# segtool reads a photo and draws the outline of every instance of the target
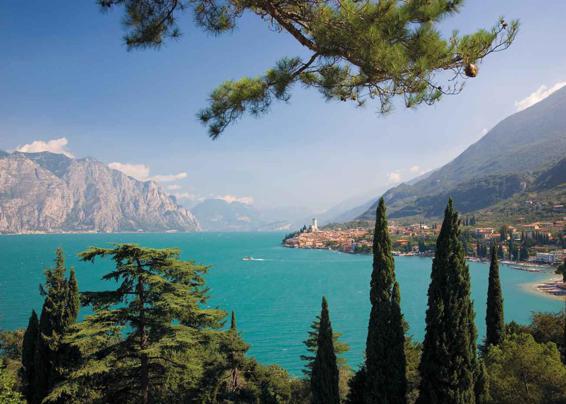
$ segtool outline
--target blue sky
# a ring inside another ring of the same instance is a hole
[[[3,0],[0,4],[0,149],[11,150],[33,142],[65,138],[67,142],[50,143],[54,147],[64,147],[77,157],[92,156],[104,162],[141,165],[136,172],[145,178],[156,176],[170,192],[189,198],[229,195],[264,206],[305,206],[320,211],[348,198],[382,188],[448,162],[500,120],[516,111],[518,102],[545,85],[549,88],[566,80],[566,54],[564,50],[566,2],[555,0],[542,3],[532,0],[467,1],[460,14],[445,21],[442,29],[468,32],[494,24],[500,15],[522,21],[516,43],[507,51],[488,57],[481,66],[478,78],[468,81],[463,93],[431,107],[423,106],[415,110],[398,109],[383,118],[376,113],[377,105],[371,103],[361,110],[348,103],[325,102],[317,92],[295,88],[290,103],[276,103],[270,114],[259,119],[247,118],[227,130],[222,138],[212,142],[194,115],[205,105],[209,92],[222,81],[261,73],[281,57],[301,55],[305,52],[287,34],[273,32],[255,16],[244,16],[235,32],[218,37],[206,35],[192,26],[188,15],[182,24],[184,36],[159,50],[127,51],[122,42],[121,12],[100,13],[94,0],[21,1]]]

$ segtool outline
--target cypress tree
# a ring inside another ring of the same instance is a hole
[[[475,403],[476,378],[479,372],[479,367],[476,355],[476,334],[473,305],[470,296],[470,281],[469,270],[465,262],[464,254],[459,236],[458,215],[449,199],[440,233],[437,240],[436,251],[432,266],[431,280],[428,291],[428,308],[426,314],[426,332],[423,344],[423,351],[419,368],[421,377],[419,396],[416,403],[423,404],[450,403],[471,404]]]
[[[486,315],[486,336],[485,343],[486,349],[490,345],[497,345],[501,343],[504,337],[505,329],[503,306],[503,297],[500,283],[499,270],[496,247],[494,245],[491,252],[491,260],[489,272],[489,278]]]
[[[340,404],[339,383],[339,375],[333,341],[333,335],[326,298],[323,297],[321,310],[317,352],[312,369],[311,384],[312,404]]]
[[[391,251],[391,242],[389,237],[384,200],[380,198],[376,213],[376,219],[373,243],[373,269],[371,281],[370,300],[372,305],[369,322],[366,349],[365,381],[366,385],[366,403],[406,403],[406,393],[407,389],[404,327],[403,317],[401,313],[399,286],[395,278],[394,261]]]
[[[236,319],[234,311],[232,311],[231,314],[231,320],[230,329],[237,332],[237,326]]]
[[[244,366],[245,354],[249,348],[249,345],[242,340],[238,332],[235,312],[231,311],[231,319],[230,328],[227,333],[227,336],[224,342],[221,346],[227,357],[227,361],[229,377],[227,388],[228,392],[233,393],[238,391],[241,387],[242,383],[240,375],[240,369]]]
[[[78,284],[74,268],[71,268],[68,283],[68,294],[67,298],[68,310],[68,322],[73,323],[77,320],[80,308],[80,296]]]
[[[64,337],[70,325],[75,322],[78,311],[77,305],[78,293],[78,286],[74,277],[69,281],[65,279],[66,268],[63,250],[59,247],[56,251],[55,268],[45,270],[46,281],[44,285],[40,285],[40,293],[45,297],[39,321],[39,330],[34,357],[34,380],[33,384],[34,394],[33,402],[41,402],[51,389],[61,378],[61,366],[67,357],[62,351]],[[74,283],[71,292],[70,282]]]
[[[37,342],[39,334],[39,321],[35,310],[33,310],[30,316],[26,330],[23,337],[22,348],[22,372],[26,399],[31,402],[33,399],[31,388],[34,381],[35,363],[35,355]]]

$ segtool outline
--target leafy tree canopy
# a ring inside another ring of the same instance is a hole
[[[211,137],[216,138],[230,125],[247,113],[258,116],[266,113],[274,100],[289,101],[291,87],[295,84],[316,89],[328,100],[350,101],[360,106],[369,100],[377,100],[379,112],[390,111],[394,97],[401,96],[407,107],[437,102],[443,94],[457,94],[462,89],[462,77],[475,77],[478,73],[476,63],[491,53],[507,49],[515,38],[518,28],[518,21],[507,23],[501,18],[492,28],[465,35],[455,32],[446,36],[440,32],[438,25],[443,19],[460,11],[462,0],[193,0],[97,0],[103,10],[122,5],[125,11],[125,24],[128,30],[124,40],[129,48],[161,47],[167,39],[180,37],[179,19],[184,12],[191,12],[198,26],[211,33],[218,34],[234,29],[239,18],[246,12],[254,14],[263,20],[274,30],[288,32],[306,51],[306,57],[283,57],[263,75],[224,82],[211,93],[209,105],[199,113],[200,120],[207,126]]]
[[[566,402],[566,367],[561,363],[560,355],[554,343],[537,343],[531,335],[525,334],[513,334],[507,338],[499,345],[490,347],[485,358],[485,362],[489,376],[490,396],[493,403],[561,403]]]

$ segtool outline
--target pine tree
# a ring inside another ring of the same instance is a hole
[[[458,214],[454,210],[451,198],[448,203],[440,233],[437,240],[436,251],[432,266],[431,281],[428,292],[428,308],[426,314],[426,332],[423,344],[423,351],[419,368],[421,377],[419,396],[416,403],[423,404],[452,403],[471,404],[475,402],[476,379],[478,372],[478,364],[476,356],[476,334],[473,305],[470,296],[470,278],[459,236]]]
[[[453,81],[465,76],[474,78],[478,72],[476,63],[492,53],[508,48],[515,38],[518,28],[518,21],[508,23],[501,19],[489,30],[483,29],[469,35],[455,34],[444,38],[438,26],[439,22],[459,11],[462,0],[408,1],[333,1],[198,0],[182,2],[175,0],[98,0],[104,9],[123,5],[126,14],[124,19],[129,31],[125,37],[128,48],[160,47],[167,39],[180,36],[178,22],[184,12],[194,12],[198,27],[215,34],[232,30],[241,16],[248,13],[255,14],[279,31],[286,32],[307,51],[306,58],[284,57],[262,76],[224,82],[210,94],[210,105],[199,114],[201,121],[208,126],[210,136],[215,139],[230,125],[247,113],[257,116],[267,112],[274,100],[289,100],[291,88],[295,85],[316,89],[326,98],[363,105],[368,99],[377,101],[379,110],[384,113],[392,107],[394,97],[402,97],[407,107],[437,102],[443,94],[457,94],[461,89],[461,84]],[[452,81],[444,81],[447,72]]]
[[[339,376],[333,340],[333,335],[326,298],[323,296],[321,310],[317,349],[317,353],[313,364],[311,378],[311,391],[313,404],[340,404],[339,381]]]
[[[208,298],[203,276],[207,268],[188,261],[180,261],[178,249],[163,249],[143,248],[133,244],[121,244],[111,248],[91,248],[79,254],[82,260],[93,262],[98,258],[110,257],[115,263],[115,269],[103,276],[102,280],[112,280],[119,283],[115,290],[82,293],[83,303],[93,308],[94,314],[75,326],[74,331],[68,338],[70,345],[81,352],[80,366],[52,391],[48,398],[50,402],[65,400],[71,391],[74,400],[84,402],[140,402],[146,404],[151,401],[161,401],[157,395],[164,381],[183,376],[190,364],[178,360],[178,354],[195,349],[201,341],[213,339],[212,331],[221,327],[224,313],[218,309],[205,308]]]
[[[405,403],[407,393],[404,323],[400,307],[400,299],[399,286],[395,278],[394,263],[388,230],[384,200],[381,198],[377,208],[373,244],[373,270],[371,280],[370,300],[372,305],[369,322],[366,349],[366,363],[365,367],[366,377],[366,403]]]
[[[489,278],[486,315],[486,335],[485,344],[486,348],[492,345],[497,345],[501,343],[504,337],[505,329],[503,306],[503,297],[500,283],[499,270],[496,247],[495,244],[491,251],[491,261],[489,271]]]
[[[33,310],[30,316],[26,330],[24,334],[22,346],[22,373],[24,385],[24,390],[26,399],[31,402],[33,401],[32,385],[33,385],[35,378],[35,354],[37,347],[37,343],[39,336],[39,321],[35,310]]]
[[[39,331],[34,358],[34,380],[33,385],[34,395],[33,402],[41,402],[51,389],[61,378],[61,366],[64,358],[61,354],[63,339],[70,326],[74,323],[76,316],[72,316],[69,310],[69,285],[65,277],[66,270],[63,250],[59,247],[56,251],[55,268],[45,270],[46,283],[40,286],[40,293],[45,297],[39,321]]]

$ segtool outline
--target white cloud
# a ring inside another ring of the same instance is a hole
[[[120,171],[129,176],[141,181],[145,181],[149,179],[150,168],[146,165],[140,164],[132,164],[116,162],[113,162],[107,165],[112,169]]]
[[[20,146],[17,147],[16,151],[28,153],[50,152],[57,154],[62,154],[70,158],[74,158],[74,155],[69,151],[67,147],[68,143],[68,139],[64,137],[47,141],[37,140],[31,143]]]
[[[148,165],[140,164],[133,164],[127,163],[113,162],[107,165],[113,169],[120,171],[129,176],[142,181],[146,181],[150,180],[158,182],[174,182],[182,179],[187,178],[188,174],[185,172],[181,172],[177,174],[165,175],[160,175],[150,176],[150,168]],[[179,188],[168,188],[173,190]]]
[[[172,182],[180,180],[188,177],[188,174],[185,172],[180,172],[176,174],[166,175],[157,175],[150,177],[150,179],[159,182]]]
[[[388,183],[391,184],[395,184],[401,182],[402,177],[401,173],[397,170],[398,171],[394,171],[387,174]]]
[[[553,93],[566,85],[566,81],[562,81],[556,83],[549,88],[545,85],[541,85],[537,90],[525,98],[519,101],[515,101],[515,106],[517,111],[521,111],[535,104],[544,99]]]
[[[167,190],[174,191],[181,189],[181,186],[177,184],[169,184],[171,185],[167,185],[166,188]]]
[[[235,202],[239,202],[241,203],[250,205],[254,203],[254,198],[250,196],[246,196],[240,197],[233,195],[225,195],[221,196],[217,196],[214,198],[218,199],[221,199],[229,203]]]
[[[415,166],[410,167],[409,171],[414,174],[417,174],[421,172],[421,170],[420,166],[416,165],[413,165]]]

